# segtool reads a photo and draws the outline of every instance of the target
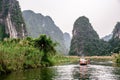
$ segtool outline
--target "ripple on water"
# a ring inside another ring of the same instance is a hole
[[[115,70],[115,68],[110,66],[96,65],[90,65],[89,68],[89,72],[91,76],[90,75],[90,79],[101,80],[120,80],[120,76],[119,78],[120,75],[118,75],[113,73]]]
[[[56,68],[57,72],[57,74],[54,78],[54,80],[120,80],[120,74],[115,74],[116,72],[116,68],[111,66],[97,65],[89,65],[85,66],[75,65],[66,65],[62,66],[57,66],[53,67]],[[120,72],[120,67],[119,70]]]
[[[104,65],[98,64],[100,65],[96,64],[92,64],[83,66],[72,64],[71,65],[67,65],[57,66],[46,68],[34,69],[28,70],[21,72],[16,72],[11,74],[7,76],[2,77],[2,79],[0,76],[0,80],[120,80],[120,69],[119,67],[115,67]]]
[[[56,68],[57,72],[56,77],[55,75],[54,80],[73,80],[73,74],[75,74],[74,71],[75,71],[75,67],[79,67],[79,65],[66,65],[62,66],[57,66],[53,67]]]

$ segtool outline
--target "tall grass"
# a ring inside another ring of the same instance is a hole
[[[92,61],[112,61],[113,57],[112,59],[112,56],[88,56],[84,58],[91,60]]]
[[[60,64],[60,63],[69,61],[70,59],[67,57],[62,56],[64,55],[56,54],[54,52],[58,53],[54,50],[54,45],[51,44],[55,44],[50,40],[51,39],[46,37],[46,41],[47,41],[47,38],[50,44],[51,45],[47,44],[47,48],[51,48],[50,49],[46,49],[45,45],[44,47],[43,44],[46,42],[42,41],[40,39],[42,38],[38,38],[37,41],[40,42],[45,42],[41,44],[41,45],[38,42],[38,47],[35,47],[34,44],[36,40],[37,39],[27,38],[22,40],[18,39],[5,39],[4,41],[0,42],[0,74],[4,73],[8,73],[12,71],[19,70],[27,69],[30,68],[34,68],[46,66],[52,66],[56,64]],[[42,44],[42,47],[41,46]],[[50,46],[52,47],[49,47]],[[51,51],[52,50],[54,51]],[[48,52],[45,52],[46,51]]]
[[[52,40],[46,36],[44,35],[41,36],[37,39],[33,39],[29,37],[22,40],[20,39],[4,39],[4,41],[0,42],[0,74],[4,73],[8,73],[12,71],[19,70],[27,69],[30,68],[34,68],[46,66],[51,66],[59,64],[68,62],[72,62],[76,61],[77,58],[74,58],[62,55],[57,53],[54,47],[56,46],[56,43],[52,42]]]
[[[0,45],[0,70],[1,74],[3,71],[3,73],[10,72],[14,70],[19,70],[27,68],[32,68],[40,66],[40,61],[42,53],[43,52],[41,52],[37,49],[31,46],[25,45],[26,44],[22,45],[20,42],[16,43],[18,42],[14,42],[4,41],[5,42],[1,42]]]
[[[113,56],[113,60],[116,64],[120,65],[120,53],[116,54],[111,55]]]

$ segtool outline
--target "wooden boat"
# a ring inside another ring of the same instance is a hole
[[[79,62],[80,65],[86,65],[90,62],[89,61],[83,58],[81,58]]]

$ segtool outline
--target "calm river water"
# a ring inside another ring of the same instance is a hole
[[[78,64],[73,64],[65,65],[50,67],[48,68],[34,69],[18,72],[15,72],[11,74],[5,76],[4,74],[4,76],[0,76],[0,80],[120,80],[120,67],[114,67],[112,66],[112,62],[108,61],[110,62],[93,62],[90,64],[85,66],[81,66]]]

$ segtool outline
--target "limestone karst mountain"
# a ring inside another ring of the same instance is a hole
[[[120,40],[120,22],[116,22],[118,23],[116,24],[114,29],[113,32],[113,38],[114,38],[118,37]]]
[[[71,38],[69,33],[65,32],[64,35],[64,37],[65,45],[68,51],[70,50],[70,48]]]
[[[113,32],[113,35],[109,42],[111,46],[110,50],[111,50],[112,53],[119,53],[120,51],[120,22],[116,22],[118,23],[115,25],[115,29],[114,27],[112,34]]]
[[[98,35],[94,29],[93,28],[90,22],[89,23],[89,19],[84,16],[83,16],[81,17],[80,17],[76,20],[74,24],[72,33],[73,35],[71,42],[71,44],[69,54],[72,55],[104,55],[108,53],[107,50],[107,49],[109,45],[107,43],[102,40],[100,40]]]
[[[26,36],[27,36],[27,34],[25,24],[23,19],[21,10],[19,4],[20,3],[16,0],[0,0],[0,38],[1,40],[6,37],[15,38],[22,38]]]
[[[40,34],[46,34],[46,35],[51,37],[53,41],[59,43],[58,47],[57,48],[58,52],[62,53],[67,54],[65,45],[64,41],[63,32],[59,29],[60,28],[56,26],[56,25],[50,16],[45,16],[39,13],[36,13],[30,10],[27,10],[23,11],[23,16],[26,24],[28,35],[29,36],[33,37],[34,38],[38,37]]]

